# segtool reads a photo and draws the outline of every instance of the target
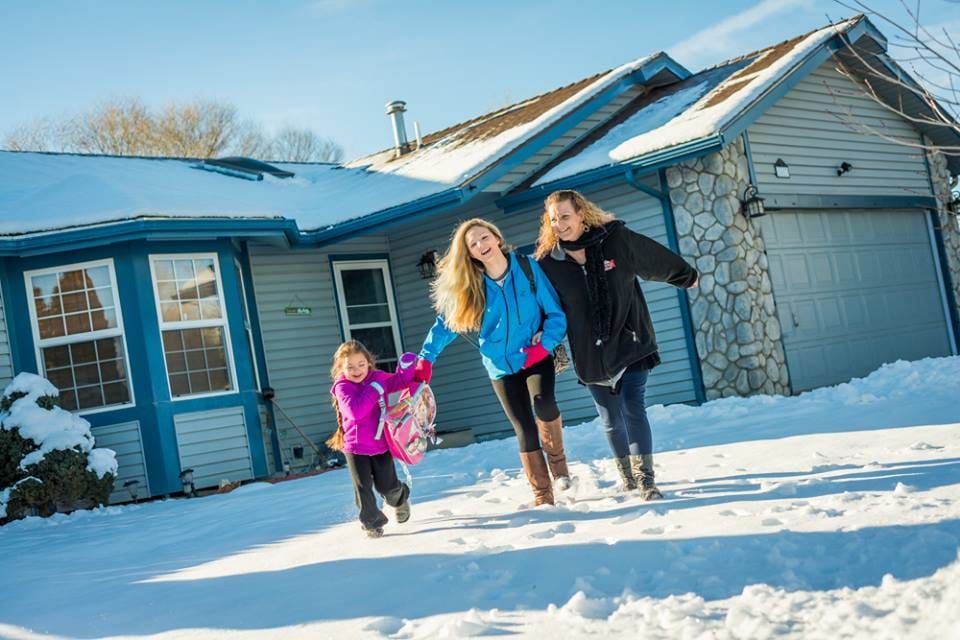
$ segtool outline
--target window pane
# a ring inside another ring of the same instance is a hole
[[[168,322],[173,322],[181,320],[180,309],[179,303],[173,302],[175,303],[161,303],[161,312],[163,321]]]
[[[158,282],[157,287],[158,293],[161,303],[179,300],[178,299],[177,288],[175,282]]]
[[[200,370],[204,370],[206,367],[206,361],[203,350],[193,350],[185,352],[186,360],[187,369],[193,371]]]
[[[88,302],[90,309],[98,309],[102,307],[112,307],[113,303],[112,292],[110,288],[99,288],[101,289],[89,290],[87,292]]]
[[[78,404],[80,409],[102,406],[104,405],[101,389],[99,385],[88,387],[82,387],[77,389]]]
[[[92,326],[93,330],[100,330],[117,327],[117,323],[115,311],[112,307],[101,310],[95,310],[91,312]]]
[[[33,294],[35,298],[49,299],[55,296],[59,290],[56,274],[48,274],[44,275],[31,277],[31,285],[33,290]]]
[[[105,384],[103,387],[104,398],[107,405],[118,404],[129,402],[130,398],[126,384],[120,383],[115,383],[111,384]]]
[[[89,314],[86,312],[70,315],[65,316],[66,326],[68,335],[73,335],[81,333],[88,333],[91,329],[91,324]]]
[[[62,294],[63,293],[82,290],[82,289],[86,288],[86,281],[83,270],[76,270],[74,271],[65,272],[60,274],[59,283],[59,288]]]
[[[190,390],[187,374],[170,375],[170,383],[172,396],[177,397],[189,394]]]
[[[115,358],[118,358],[122,350],[120,344],[121,346],[120,338],[107,338],[96,341],[95,345],[99,359],[108,360]]]
[[[192,394],[193,393],[203,393],[211,391],[206,371],[202,371],[200,372],[191,372],[189,375],[189,381]]]
[[[226,369],[212,369],[209,374],[211,389],[219,391],[228,390],[231,388],[228,374]]]
[[[86,271],[88,286],[92,288],[109,287],[111,285],[108,267],[104,265],[86,269]]]
[[[106,382],[121,380],[124,378],[122,365],[119,360],[100,362],[100,373],[101,381]]]
[[[76,392],[71,389],[65,391],[61,389],[59,397],[59,403],[62,408],[69,411],[74,411],[78,409],[77,402]]]
[[[74,372],[75,378],[78,386],[90,385],[95,384],[99,384],[100,380],[99,367],[95,364],[89,364],[75,367]]]
[[[202,339],[204,347],[222,347],[223,343],[223,330],[219,327],[214,327],[210,328],[202,329]]]
[[[69,367],[64,369],[47,369],[46,376],[51,383],[60,390],[73,388],[75,385],[73,378],[72,371]]]
[[[187,371],[186,358],[182,352],[166,353],[166,360],[168,371],[171,373],[178,373]]]
[[[162,335],[162,339],[165,351],[167,352],[179,350],[183,350],[182,331],[164,331]]]
[[[62,306],[60,296],[57,293],[47,296],[36,297],[34,301],[37,317],[41,318],[60,315],[62,312]]]
[[[380,327],[361,329],[353,329],[351,332],[351,337],[362,342],[379,360],[391,360],[396,361],[397,355],[392,329],[389,325],[385,327]]]
[[[195,276],[193,264],[192,260],[174,260],[174,271],[176,280],[180,282],[186,282],[192,280]]]
[[[382,269],[350,269],[341,271],[346,306],[386,303],[387,298]]]
[[[173,261],[169,260],[158,260],[154,262],[154,272],[158,281],[171,281],[175,280],[175,276],[173,266]]]
[[[85,342],[70,345],[71,358],[74,365],[95,362],[97,358],[95,342]]]
[[[44,349],[45,365],[46,369],[52,369],[70,366],[70,358],[69,347],[65,345],[64,346],[52,347]]]
[[[188,302],[190,301],[180,303],[180,312],[183,320],[187,321],[200,320],[201,318],[199,306],[199,302]]]
[[[190,329],[181,331],[183,344],[186,349],[198,349],[203,347],[202,333],[200,329]]]
[[[45,319],[38,320],[39,335],[41,339],[45,339],[49,338],[58,337],[65,335],[64,322],[62,316],[59,316],[54,318],[43,320]]]
[[[388,322],[391,320],[390,315],[389,305],[385,303],[381,305],[357,306],[347,308],[348,317],[350,324],[361,324],[377,322]]]
[[[88,310],[87,309],[87,301],[86,292],[81,291],[81,292],[62,294],[62,303],[64,312],[68,313]]]

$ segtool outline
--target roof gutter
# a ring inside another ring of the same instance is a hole
[[[368,231],[372,228],[381,229],[399,224],[406,223],[453,208],[462,204],[479,192],[471,189],[454,188],[443,192],[371,214],[356,218],[321,229],[300,233],[296,240],[297,245],[321,246],[333,243]]]
[[[28,235],[0,237],[0,256],[24,256],[87,248],[100,245],[142,239],[160,240],[221,237],[225,236],[250,238],[286,236],[292,242],[297,234],[296,222],[281,218],[261,219],[209,218],[141,218],[74,228],[37,232]]]

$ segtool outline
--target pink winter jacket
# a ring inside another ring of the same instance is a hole
[[[375,436],[378,429],[381,412],[380,402],[380,392],[370,383],[375,382],[382,387],[386,396],[412,384],[416,358],[414,353],[404,353],[399,362],[396,372],[392,374],[373,369],[361,383],[355,383],[342,377],[335,382],[331,390],[337,401],[341,415],[344,433],[344,452],[362,455],[377,455],[388,451],[385,435],[378,440]],[[385,404],[389,398],[384,398]]]

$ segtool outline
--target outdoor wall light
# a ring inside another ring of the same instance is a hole
[[[764,198],[760,197],[757,188],[752,184],[748,184],[744,191],[741,203],[742,207],[741,210],[745,217],[752,218],[760,217],[766,215],[765,208],[763,204]]]
[[[429,279],[431,280],[436,277],[437,252],[431,249],[422,254],[416,266],[422,279]]]
[[[845,161],[837,168],[837,177],[841,176],[847,173],[853,169],[853,165]]]
[[[781,158],[779,158],[774,162],[775,177],[785,179],[790,177],[790,173],[788,164]]]
[[[193,478],[193,469],[189,468],[182,470],[179,476],[183,487],[184,494],[188,497],[195,497],[195,492]]]
[[[124,482],[123,486],[129,494],[132,501],[136,504],[138,497],[138,490],[139,480],[132,479]]]

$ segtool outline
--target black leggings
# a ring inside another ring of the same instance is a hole
[[[405,502],[409,496],[409,487],[398,479],[392,456],[389,452],[373,455],[354,454],[343,452],[354,484],[356,505],[360,508],[359,518],[364,529],[373,529],[384,526],[387,522],[387,518],[379,508],[374,489],[381,494],[388,505],[395,507]]]
[[[519,372],[491,381],[494,390],[517,435],[520,451],[525,452],[540,450],[540,444],[535,418],[548,422],[558,419],[560,413],[554,394],[555,383],[554,358],[550,356],[540,362]]]

